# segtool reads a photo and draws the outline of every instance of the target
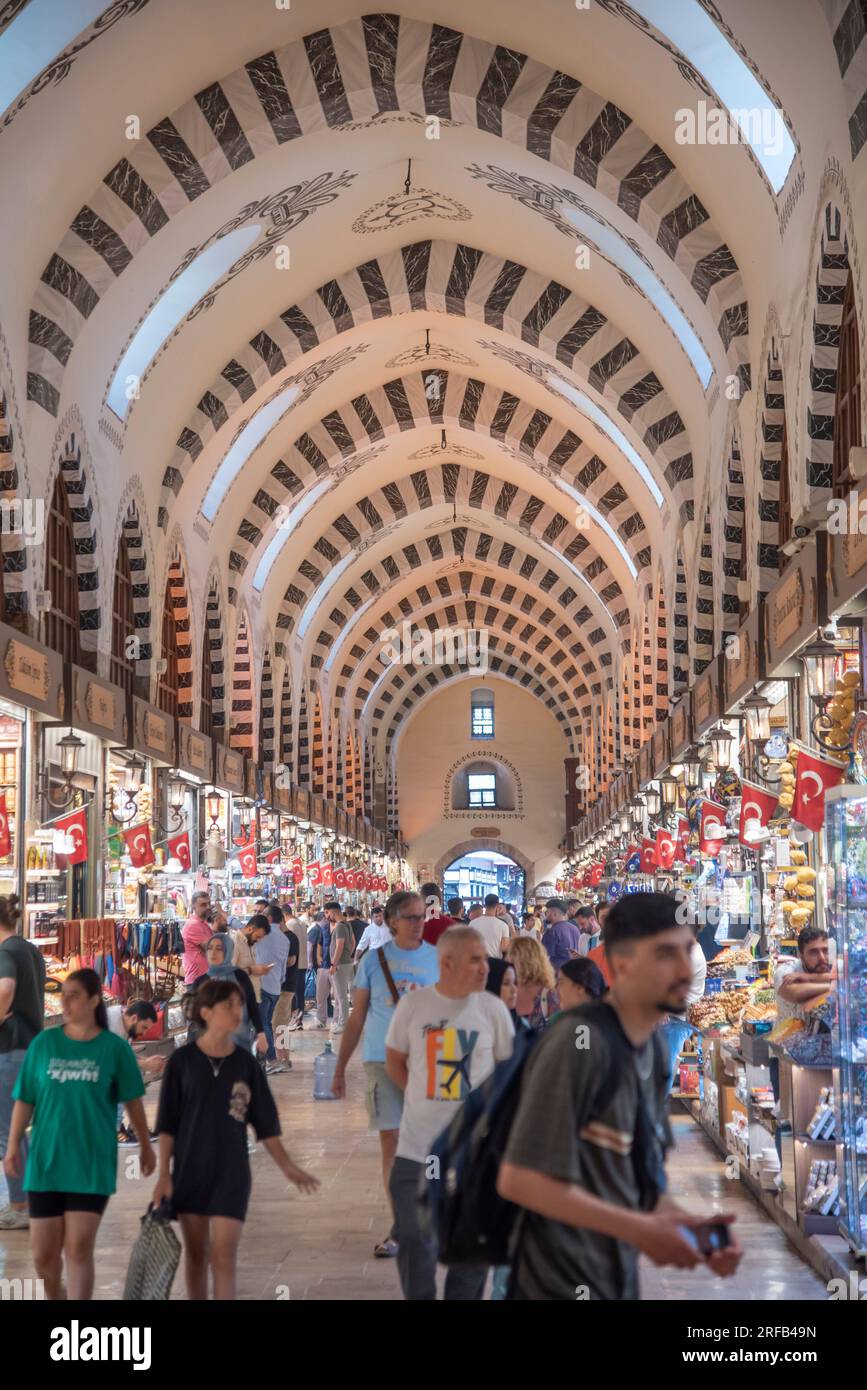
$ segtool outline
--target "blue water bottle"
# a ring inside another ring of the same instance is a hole
[[[330,1042],[326,1042],[323,1052],[314,1059],[314,1100],[330,1100],[335,1098],[332,1092],[332,1085],[337,1064],[337,1057],[333,1052]]]

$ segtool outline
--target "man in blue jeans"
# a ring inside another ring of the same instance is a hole
[[[43,1029],[45,974],[45,965],[39,951],[16,933],[15,915],[8,898],[0,898],[0,1166],[5,1155],[9,1137],[13,1107],[13,1089],[30,1042]],[[26,1228],[29,1224],[27,1205],[21,1178],[9,1177],[8,1182],[9,1204],[0,1211],[0,1231]],[[26,1167],[26,1152],[22,1147],[22,1176]]]
[[[277,1058],[272,1026],[272,1018],[280,996],[289,952],[289,944],[284,932],[270,922],[263,914],[252,919],[258,927],[263,927],[264,935],[255,943],[254,951],[257,965],[271,968],[260,976],[261,990],[260,1008],[265,1036],[268,1044],[265,1069],[268,1074],[288,1070]]]

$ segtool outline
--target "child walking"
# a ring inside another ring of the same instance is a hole
[[[191,1022],[202,1030],[196,1039],[176,1051],[168,1062],[162,1084],[157,1121],[159,1141],[159,1174],[153,1197],[155,1207],[167,1199],[180,1222],[184,1244],[187,1293],[191,1301],[208,1298],[208,1265],[211,1265],[214,1300],[235,1300],[237,1253],[252,1185],[247,1146],[247,1124],[252,1125],[260,1142],[289,1181],[304,1192],[316,1191],[319,1181],[292,1162],[279,1137],[281,1131],[276,1106],[261,1068],[251,1053],[237,1046],[232,1038],[242,1025],[244,1001],[238,984],[230,979],[208,979],[196,992],[191,1004]]]

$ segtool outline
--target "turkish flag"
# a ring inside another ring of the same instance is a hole
[[[189,836],[189,832],[184,832],[167,840],[167,846],[169,857],[178,858],[183,871],[189,871],[191,867],[191,852]]]
[[[591,865],[589,880],[589,884],[594,887],[598,885],[602,877],[604,869],[604,862],[597,862]]]
[[[641,853],[641,871],[645,873],[651,873],[657,865],[657,852],[655,842],[645,838],[642,840]]]
[[[708,800],[703,800],[701,804],[700,823],[700,838],[699,847],[701,852],[713,856],[719,853],[726,839],[725,817],[726,813],[723,806]]]
[[[55,822],[55,828],[66,833],[73,841],[74,847],[71,852],[63,856],[68,866],[86,861],[88,857],[88,847],[86,823],[86,813],[83,808]]]
[[[9,830],[8,817],[5,794],[0,794],[0,857],[4,858],[10,855],[12,851],[11,835]]]
[[[678,817],[678,821],[676,835],[675,852],[673,857],[675,861],[686,861],[687,857],[687,844],[689,833],[689,823],[687,819],[682,817]]]
[[[294,857],[292,863],[292,877],[295,885],[299,885],[303,883],[304,879],[304,868],[302,859],[299,857]]]
[[[280,862],[281,852],[279,847],[270,851],[263,856],[264,862],[270,865],[275,865]]]
[[[666,870],[671,868],[675,858],[676,844],[674,838],[669,830],[660,828],[656,833],[656,849],[657,861],[660,868]]]
[[[133,867],[144,867],[155,862],[155,856],[151,839],[150,826],[144,823],[121,831]]]
[[[256,851],[254,846],[249,846],[240,850],[237,857],[241,870],[242,876],[246,879],[257,877],[258,869]]]
[[[747,823],[757,821],[761,827],[766,827],[778,803],[778,796],[742,779],[742,793],[738,835],[741,843],[749,847],[752,843],[745,835]]]
[[[334,886],[340,888],[345,888],[349,886],[347,883],[347,874],[345,868],[337,868],[334,872]]]
[[[815,753],[800,749],[796,767],[795,797],[791,812],[792,819],[809,829],[817,831],[823,827],[825,792],[843,780],[844,769],[840,764],[826,760]]]
[[[307,873],[311,886],[319,886],[322,882],[322,867],[320,861],[310,861],[307,865]]]
[[[333,863],[328,863],[323,866],[322,875],[322,885],[328,887],[333,887]]]

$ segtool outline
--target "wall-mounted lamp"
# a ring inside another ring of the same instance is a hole
[[[48,768],[43,771],[41,790],[50,805],[59,808],[67,807],[74,798],[77,789],[73,785],[80,753],[85,744],[70,728],[69,732],[60,739],[57,745],[60,769],[63,781],[59,789],[53,791]]]

